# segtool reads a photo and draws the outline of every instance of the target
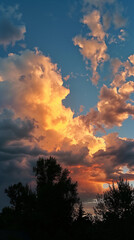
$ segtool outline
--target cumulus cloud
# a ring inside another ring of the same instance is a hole
[[[31,161],[31,159],[37,160],[39,155],[49,156],[50,155],[56,156],[63,165],[71,168],[79,163],[82,166],[87,166],[90,164],[91,156],[99,150],[105,148],[104,138],[94,136],[92,126],[87,129],[79,117],[73,117],[74,114],[70,108],[66,108],[61,101],[69,94],[69,90],[63,86],[63,82],[60,71],[58,70],[57,65],[52,63],[50,58],[45,56],[39,51],[34,52],[32,51],[26,50],[19,55],[11,54],[6,58],[0,58],[0,74],[1,78],[0,87],[0,109],[1,113],[0,118],[0,124],[1,136],[5,136],[5,141],[3,137],[3,144],[1,152],[1,158],[6,165],[10,161],[15,161],[16,166],[21,167],[25,161]]]
[[[126,24],[126,20],[123,15],[123,11],[124,11],[122,6],[120,2],[120,5],[117,1],[113,0],[83,0],[83,4],[84,6],[83,8],[84,12],[90,12],[94,10],[94,9],[98,9],[101,13],[103,18],[103,22],[105,30],[108,30],[110,26],[111,22],[114,26],[116,30],[117,29],[124,27]],[[106,5],[112,5],[112,11],[108,10],[110,11],[105,10],[107,9]]]
[[[101,89],[100,94],[99,99],[100,97],[100,100],[97,104],[97,110],[95,109],[91,109],[84,117],[84,115],[80,117],[81,119],[87,127],[91,124],[95,126],[95,130],[102,130],[103,132],[104,128],[103,127],[111,128],[115,126],[122,126],[123,121],[129,117],[130,116],[134,117],[134,105],[133,105],[127,100],[131,101],[130,96],[134,91],[134,82],[132,81],[128,81],[130,82],[124,83],[118,90],[116,87],[112,88],[108,88],[105,84]]]
[[[91,81],[96,85],[98,83],[99,75],[97,71],[97,67],[104,62],[108,60],[109,57],[107,53],[106,54],[107,47],[105,41],[105,35],[106,35],[100,22],[100,15],[99,11],[95,10],[90,14],[85,16],[84,17],[82,21],[82,22],[88,26],[91,31],[88,35],[89,35],[89,39],[85,38],[84,38],[81,36],[77,36],[73,39],[75,47],[77,45],[78,45],[80,49],[80,51],[84,58],[91,61],[91,65],[93,73]]]
[[[31,51],[26,50],[20,55],[12,55],[4,59],[0,59],[0,76],[4,80],[0,82],[0,108],[8,108],[12,109],[15,113],[15,117],[23,117],[25,116],[30,119],[34,119],[40,127],[35,130],[39,138],[39,133],[44,133],[44,140],[39,142],[49,151],[62,147],[63,140],[66,138],[71,142],[68,144],[87,144],[87,142],[97,141],[99,145],[100,139],[95,137],[92,131],[92,126],[87,130],[83,124],[79,117],[73,118],[74,114],[70,108],[65,108],[61,101],[69,94],[69,90],[63,86],[63,81],[60,73],[57,68],[57,65],[52,63],[51,62],[50,58],[44,56],[40,53],[35,53]],[[95,147],[91,144],[89,144],[90,151],[93,152],[96,151],[92,149]]]
[[[99,77],[98,69],[104,62],[108,61],[110,57],[107,52],[107,50],[108,44],[115,43],[117,44],[119,41],[125,41],[126,39],[126,32],[123,27],[126,25],[126,20],[123,16],[123,9],[121,3],[120,5],[114,0],[83,0],[83,10],[84,14],[83,18],[81,22],[87,25],[90,31],[87,35],[89,37],[84,37],[81,35],[76,36],[73,40],[75,46],[78,45],[81,53],[86,61],[86,64],[88,65],[90,61],[91,63],[91,69],[87,66],[85,67],[92,70],[92,75],[91,80],[93,84],[97,85],[100,75]],[[115,35],[116,36],[111,36],[108,31],[111,26],[114,27]],[[107,8],[108,5],[112,5],[112,10]],[[118,34],[117,32],[118,29]]]
[[[100,163],[99,165],[101,170],[103,171],[105,175],[106,181],[110,181],[113,179],[118,179],[119,176],[125,177],[130,180],[131,179],[133,179],[134,161],[133,163],[134,153],[134,141],[131,139],[127,139],[119,138],[117,133],[113,133],[104,137],[106,142],[106,149],[105,151],[101,150],[94,154],[94,164]],[[124,173],[123,170],[124,166],[128,168],[128,172]]]
[[[0,6],[0,15],[1,13],[0,22],[0,44],[4,46],[5,49],[9,44],[15,45],[16,42],[24,39],[24,35],[26,31],[26,29],[25,25],[16,23],[17,22],[19,21],[20,23],[21,15],[22,14],[18,13],[18,5],[15,5],[13,8],[12,6],[6,7],[6,8],[1,5]]]
[[[14,118],[14,113],[10,110],[6,109],[5,108],[1,114],[0,112],[0,144],[1,146],[6,143],[12,141],[20,140],[24,138],[31,139],[32,139],[32,137],[31,133],[35,126],[34,124],[34,120],[25,119],[23,120],[19,118],[15,119]]]
[[[80,36],[78,36],[74,38],[74,45],[78,45],[80,47],[80,51],[82,55],[86,58],[91,61],[91,65],[93,72],[91,80],[92,80],[93,84],[97,85],[99,79],[99,75],[97,71],[97,68],[99,64],[103,63],[103,62],[108,60],[109,57],[108,54],[106,54],[107,47],[104,41],[103,42],[99,42],[99,41],[95,39],[91,39],[89,40]]]
[[[33,135],[36,124],[34,120],[25,118],[24,119],[16,118],[14,112],[8,109],[4,109],[0,113],[0,192],[3,197],[4,188],[6,188],[9,184],[13,184],[18,181],[28,182],[32,182],[32,167],[36,159],[41,155],[46,156],[47,152],[39,147],[36,140]],[[1,208],[5,202],[5,198],[4,201],[1,197]]]
[[[39,156],[48,157],[49,155],[56,157],[63,167],[69,168],[72,179],[78,181],[80,194],[84,200],[94,198],[97,192],[103,192],[103,183],[110,181],[121,175],[125,176],[129,179],[133,179],[134,168],[133,164],[134,150],[134,141],[130,139],[122,139],[115,133],[99,137],[95,135],[96,130],[105,132],[105,128],[110,128],[116,126],[121,126],[124,120],[130,116],[134,117],[134,107],[132,103],[131,95],[134,91],[134,81],[126,81],[129,77],[134,76],[134,55],[129,56],[128,60],[123,62],[118,59],[111,60],[113,80],[109,88],[105,85],[101,88],[98,102],[96,108],[93,108],[85,115],[74,117],[74,113],[71,108],[67,108],[63,105],[63,101],[71,91],[64,86],[61,74],[56,64],[52,63],[50,58],[45,56],[37,49],[34,51],[26,50],[18,54],[9,53],[7,58],[0,58],[0,160],[0,167],[1,185],[5,183],[10,184],[18,181],[33,181],[31,168]],[[104,4],[115,4],[115,0],[85,0],[85,5],[93,6],[84,16],[81,22],[89,28],[87,37],[77,36],[73,39],[75,45],[79,46],[80,51],[85,60],[91,62],[92,76],[92,83],[97,84],[99,77],[97,70],[100,66],[110,58],[107,52],[106,38],[108,37],[107,31],[113,23],[116,28],[121,28],[119,37],[122,41],[125,35],[123,28],[125,22],[121,14],[116,12],[113,14],[110,10],[105,12]],[[18,41],[24,39],[25,26],[16,23],[21,20],[22,15],[18,11],[18,5],[6,8],[0,6],[1,17],[0,20],[0,44],[5,47]],[[124,165],[128,167],[128,172],[124,175],[123,170]],[[66,82],[69,78],[70,74],[63,78]],[[80,109],[81,114],[84,108],[81,104]]]
[[[126,82],[129,77],[134,76],[134,60],[133,62],[134,55],[130,55],[126,61],[125,62],[121,62],[121,60],[117,59],[119,58],[113,59],[112,58],[111,63],[113,74],[113,80],[111,84],[111,86],[119,87]]]
[[[39,156],[48,157],[49,155],[56,157],[63,166],[69,168],[73,180],[77,180],[79,184],[79,191],[83,199],[94,197],[97,192],[103,192],[103,184],[111,178],[109,177],[122,173],[122,167],[126,165],[132,170],[133,166],[129,166],[133,163],[129,157],[129,163],[123,159],[121,164],[118,158],[121,156],[116,154],[117,158],[113,160],[113,152],[118,153],[123,147],[127,146],[131,150],[127,153],[133,154],[132,146],[133,142],[127,139],[121,139],[116,135],[98,137],[94,135],[94,127],[102,130],[104,126],[111,127],[115,125],[120,126],[123,120],[129,116],[134,114],[134,107],[129,103],[130,95],[134,89],[134,84],[132,81],[126,82],[118,88],[114,87],[109,88],[104,85],[100,92],[100,99],[97,105],[97,110],[93,109],[85,116],[74,117],[73,111],[63,105],[62,101],[66,98],[70,91],[63,86],[63,80],[61,74],[56,65],[52,63],[50,58],[45,56],[39,51],[33,51],[25,50],[18,55],[12,54],[5,58],[0,58],[0,75],[1,79],[0,84],[0,157],[1,175],[5,182],[9,183],[7,174],[10,175],[10,182],[15,182],[19,180],[32,181],[32,167]],[[125,67],[132,71],[133,56],[130,57]],[[113,67],[115,75],[119,71],[120,65],[119,61],[117,65]]]
[[[112,126],[116,125],[117,126],[121,126],[122,122],[126,119],[127,119],[129,114],[132,115],[134,114],[134,106],[129,103],[127,103],[127,99],[128,100],[130,95],[134,89],[133,88],[133,82],[131,82],[128,87],[125,83],[124,88],[127,88],[127,94],[125,95],[120,89],[118,92],[116,88],[110,89],[108,88],[104,85],[101,90],[100,93],[100,101],[99,101],[97,106],[105,125],[108,126]]]
[[[100,22],[100,15],[99,11],[95,10],[91,13],[92,14],[86,15],[83,17],[83,21],[81,21],[85,24],[87,24],[87,25],[91,31],[92,32],[88,35],[90,36],[90,35],[97,38],[97,39],[101,41],[103,40],[105,36],[105,31],[104,33],[103,28]]]

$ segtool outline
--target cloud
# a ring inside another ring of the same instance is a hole
[[[69,107],[67,108],[63,105],[63,101],[69,95],[70,91],[64,84],[63,80],[67,81],[72,74],[67,76],[62,79],[61,71],[58,69],[57,64],[52,63],[51,58],[44,56],[36,47],[35,51],[25,50],[18,54],[9,53],[7,58],[0,58],[0,177],[1,187],[20,181],[33,183],[34,179],[33,177],[32,168],[39,156],[46,157],[52,156],[56,157],[63,167],[67,167],[70,171],[73,181],[78,181],[80,195],[84,201],[95,198],[97,192],[102,193],[104,189],[103,184],[117,178],[120,175],[133,180],[134,168],[133,164],[134,150],[134,142],[132,139],[120,138],[117,133],[106,135],[105,128],[111,128],[115,126],[121,126],[124,120],[130,116],[134,117],[134,107],[132,103],[131,95],[134,91],[134,81],[127,81],[129,77],[134,76],[134,55],[129,56],[124,62],[116,58],[111,60],[112,72],[112,82],[109,88],[105,85],[101,88],[100,93],[99,100],[95,108],[91,108],[89,112],[85,115],[74,117],[74,113]],[[97,84],[99,77],[98,70],[101,65],[109,59],[107,51],[107,40],[110,36],[106,33],[113,24],[115,28],[121,28],[118,36],[120,40],[124,40],[125,34],[123,27],[126,23],[122,15],[122,11],[116,12],[115,0],[85,0],[85,6],[90,5],[90,10],[86,11],[81,22],[87,27],[88,31],[86,36],[77,36],[73,38],[74,44],[78,46],[83,57],[86,61],[91,63],[92,77],[92,83]],[[0,44],[6,47],[10,44],[14,44],[18,41],[23,40],[26,30],[25,26],[21,22],[22,14],[19,13],[18,4],[17,6],[4,8],[0,6],[1,17],[0,20]],[[103,131],[104,136],[97,136],[95,131]],[[113,12],[106,8],[107,4],[112,4]],[[124,174],[123,169],[126,165],[129,171]],[[80,114],[83,110],[82,104],[80,107]],[[87,65],[87,69],[91,65]]]
[[[104,33],[103,28],[100,22],[100,12],[96,10],[94,10],[91,14],[87,15],[84,16],[82,21],[84,24],[88,24],[87,25],[91,31],[92,32],[88,35],[90,36],[90,35],[97,38],[98,40],[102,41],[105,37],[105,31]]]
[[[113,21],[115,28],[118,28],[116,29],[124,27],[126,25],[126,21],[121,14],[119,10],[119,9],[116,10],[118,11],[114,13],[113,17]]]
[[[5,137],[5,145],[8,138],[11,146],[3,146],[2,157],[7,160],[19,157],[20,152],[20,158],[32,155],[35,151],[35,146],[38,150],[36,156],[38,156],[40,150],[41,154],[45,153],[49,154],[53,153],[57,156],[61,154],[62,152],[67,154],[71,158],[64,164],[69,165],[69,161],[73,163],[73,157],[75,154],[77,161],[74,157],[74,164],[81,161],[83,165],[88,152],[91,155],[99,149],[104,149],[104,140],[93,135],[92,126],[87,129],[79,117],[73,118],[74,114],[70,108],[65,108],[61,101],[69,94],[69,90],[63,86],[63,82],[60,71],[57,69],[57,65],[52,63],[50,57],[45,57],[42,53],[25,50],[20,55],[12,54],[5,58],[0,58],[0,74],[1,78],[0,87],[0,109],[1,113],[0,117],[1,129],[4,133],[0,135]],[[14,154],[17,150],[17,155]]]
[[[105,30],[108,30],[110,27],[112,19],[112,17],[109,11],[108,10],[105,14],[104,12],[103,19],[103,25]]]
[[[17,40],[18,41],[24,39],[24,34],[26,31],[26,30],[25,26],[17,26],[13,25],[10,21],[6,20],[2,20],[1,22],[0,20],[0,44],[4,46],[5,47],[11,43],[12,43],[13,46]]]
[[[56,157],[60,163],[61,162],[64,166],[72,167],[76,166],[76,169],[78,165],[82,166],[86,166],[88,167],[90,165],[89,160],[89,151],[88,147],[84,146],[86,147],[81,147],[77,145],[72,145],[68,151],[67,150],[65,151],[61,151],[61,150],[56,152],[52,152],[52,155]]]
[[[87,25],[90,30],[90,32],[86,35],[89,37],[84,37],[81,35],[79,35],[73,38],[74,46],[78,45],[81,53],[86,61],[87,66],[86,67],[86,68],[92,70],[92,75],[91,80],[96,86],[100,77],[98,72],[98,68],[103,65],[102,64],[110,59],[110,57],[107,51],[108,44],[115,43],[117,44],[119,41],[125,41],[126,33],[126,32],[123,28],[126,24],[126,20],[123,15],[123,10],[124,12],[122,5],[117,3],[115,0],[83,0],[83,10],[84,14],[83,18],[81,22]],[[109,27],[114,27],[115,35],[116,36],[111,36],[109,32],[105,33],[111,28]],[[88,65],[88,61],[92,62],[91,63],[91,69],[90,69]],[[117,29],[121,29],[119,33],[117,33]],[[108,5],[110,5],[113,7],[109,8],[108,9]]]
[[[65,82],[66,80],[67,82],[70,77],[70,75],[66,75],[64,78]]]
[[[118,92],[116,88],[110,89],[108,88],[104,85],[101,90],[100,93],[100,100],[97,105],[98,111],[100,112],[101,116],[101,118],[106,126],[121,126],[122,122],[126,119],[127,119],[129,114],[132,115],[134,114],[134,106],[133,106],[129,103],[127,103],[127,99],[128,100],[130,95],[134,89],[133,88],[133,82],[130,82],[128,87],[125,83],[124,88],[129,87],[127,88],[127,92],[126,96],[121,90],[121,88]]]
[[[93,109],[86,115],[74,117],[74,113],[70,108],[66,108],[62,102],[68,95],[71,91],[63,86],[63,80],[60,72],[57,67],[57,64],[52,63],[50,58],[45,56],[39,51],[24,50],[19,55],[15,54],[11,54],[5,58],[0,58],[0,75],[1,79],[0,84],[0,141],[1,146],[0,155],[1,162],[0,163],[1,175],[4,181],[10,185],[8,175],[10,173],[10,182],[15,182],[19,180],[33,182],[32,171],[32,167],[39,156],[48,157],[49,155],[56,157],[63,167],[67,167],[70,171],[73,181],[77,180],[79,184],[79,190],[83,199],[94,197],[97,192],[103,192],[103,183],[109,179],[115,172],[121,172],[120,168],[128,163],[124,161],[122,165],[117,163],[119,155],[113,166],[110,159],[107,163],[103,162],[103,156],[108,156],[110,149],[114,147],[114,144],[109,146],[109,139],[114,142],[117,147],[116,151],[120,150],[123,143],[127,143],[131,145],[131,141],[119,139],[117,136],[113,137],[98,137],[94,135],[94,127],[103,129],[104,126],[110,127],[116,125],[120,126],[122,122],[129,115],[133,115],[133,106],[128,102],[134,86],[132,81],[126,82],[118,89],[114,87],[109,88],[104,85],[100,92],[100,99],[97,105],[97,110]],[[131,69],[133,60],[133,56],[129,56],[129,73]],[[114,68],[115,75],[119,70],[120,64],[117,60],[119,67]],[[128,65],[125,61],[126,69]]]
[[[8,6],[4,7],[3,5],[0,5],[0,11],[2,16],[6,18],[13,18],[19,20],[21,19],[22,15],[18,10],[19,10],[19,5],[17,4],[13,6]]]
[[[125,41],[126,33],[124,29],[121,29],[120,31],[120,35],[119,33],[118,37],[121,41]]]
[[[32,167],[39,156],[47,157],[51,155],[57,158],[60,163],[71,171],[71,175],[74,181],[78,179],[79,185],[79,190],[84,198],[86,195],[86,188],[89,195],[89,193],[92,188],[92,194],[96,194],[91,181],[93,177],[89,178],[88,175],[95,174],[96,168],[92,169],[91,163],[93,154],[101,149],[105,149],[105,140],[101,137],[94,136],[92,124],[89,124],[87,128],[79,116],[74,118],[74,114],[70,108],[66,108],[62,102],[71,91],[63,86],[63,82],[60,71],[58,70],[57,65],[52,63],[50,58],[45,56],[40,51],[33,51],[25,50],[18,55],[14,54],[10,54],[8,57],[0,59],[0,74],[1,78],[0,85],[0,139],[1,148],[0,155],[1,163],[0,161],[1,175],[3,180],[7,185],[19,181],[33,181],[32,174]],[[95,189],[100,189],[100,182]],[[85,175],[88,179],[83,180]]]
[[[26,31],[26,29],[25,25],[16,24],[16,21],[20,21],[22,15],[19,13],[18,12],[18,5],[13,6],[15,7],[10,6],[5,8],[1,5],[0,6],[0,11],[1,15],[0,20],[0,45],[3,45],[5,49],[8,45],[12,44],[13,47],[17,41],[24,40],[24,35]]]
[[[82,105],[80,105],[79,111],[80,113],[84,111],[84,106]]]
[[[35,127],[34,120],[25,119],[23,120],[19,118],[15,119],[14,118],[14,113],[10,110],[6,109],[5,108],[1,114],[0,112],[0,145],[2,145],[8,142],[13,141],[20,140],[24,138],[31,139],[32,139],[32,137],[31,133]]]
[[[133,57],[134,59],[133,55],[130,55],[126,61],[125,62],[121,62],[121,60],[117,59],[119,58],[113,59],[112,58],[111,63],[113,74],[113,80],[111,84],[111,86],[119,87],[126,82],[129,77],[134,76],[134,64]]]
[[[89,113],[80,117],[84,123],[87,128],[89,124],[91,124],[95,126],[95,130],[104,130],[104,128],[102,127],[111,128],[115,126],[122,126],[122,122],[130,116],[134,117],[134,106],[127,100],[130,100],[130,96],[134,91],[134,82],[130,81],[126,83],[125,83],[118,89],[114,87],[115,88],[108,88],[105,84],[101,89],[100,94],[99,99],[100,97],[100,100],[97,104],[97,110],[93,109],[91,109]]]
[[[109,58],[108,54],[106,53],[107,49],[107,48],[104,38],[105,40],[105,31],[104,33],[102,25],[100,22],[100,15],[99,11],[94,10],[91,14],[84,16],[83,20],[82,21],[85,25],[86,23],[91,31],[89,34],[88,34],[90,38],[88,39],[81,36],[77,36],[73,39],[75,47],[77,45],[78,45],[80,49],[80,51],[84,58],[91,61],[91,66],[93,73],[91,80],[95,85],[98,83],[99,75],[97,71],[97,67],[101,64],[108,60]]]
[[[134,56],[132,55],[131,54],[125,62],[121,62],[118,58],[111,60],[111,63],[113,75],[113,78],[110,89],[105,85],[101,88],[100,93],[99,100],[97,104],[96,108],[91,108],[89,112],[85,115],[80,116],[80,118],[88,129],[89,125],[93,125],[95,131],[101,130],[101,131],[105,132],[105,128],[111,128],[115,126],[121,127],[124,120],[128,118],[130,116],[134,117],[134,108],[133,101],[130,95],[134,93],[134,82],[132,81],[127,81],[130,77],[134,76]]]
[[[126,24],[126,20],[123,16],[123,12],[124,10],[121,3],[116,2],[118,1],[112,0],[83,0],[83,6],[84,4],[83,11],[86,12],[90,12],[94,10],[94,9],[98,9],[100,12],[103,18],[103,22],[105,30],[108,30],[112,22],[116,29],[124,27]],[[108,5],[112,5],[110,10],[110,6],[108,10]]]
[[[100,139],[95,137],[92,131],[92,127],[87,130],[83,124],[79,117],[73,118],[74,114],[70,108],[65,108],[61,101],[66,98],[70,91],[63,86],[63,81],[60,73],[57,68],[57,65],[52,63],[51,62],[50,58],[44,56],[40,53],[35,53],[31,51],[26,50],[20,55],[11,55],[4,59],[0,59],[0,76],[4,80],[0,82],[0,109],[8,108],[14,111],[16,117],[24,118],[24,116],[30,119],[34,119],[39,127],[35,129],[35,137],[39,138],[41,134],[45,137],[40,143],[41,146],[45,146],[46,150],[51,151],[58,148],[59,149],[62,147],[64,139],[68,138],[69,145],[74,144],[85,144],[89,141],[90,142],[97,141],[99,146]],[[96,151],[92,149],[95,147],[90,143],[89,146],[90,152]],[[102,145],[103,147],[103,140]]]
[[[23,119],[19,118],[15,118],[15,115],[13,111],[8,109],[4,109],[0,113],[0,192],[2,196],[1,201],[1,207],[4,207],[5,205],[6,198],[3,197],[4,190],[6,187],[19,181],[26,182],[24,183],[33,181],[32,168],[36,159],[41,155],[46,156],[48,152],[38,147],[37,140],[33,137],[34,129],[36,128],[36,124],[34,120],[25,118]]]
[[[134,155],[134,141],[131,139],[125,139],[119,138],[117,133],[113,133],[106,136],[105,137],[106,145],[106,149],[105,151],[101,150],[94,154],[94,164],[100,163],[100,170],[102,170],[105,174],[106,179],[107,181],[111,181],[113,179],[118,179],[119,176],[125,177],[130,180],[131,179],[133,179],[133,175],[134,165],[133,161]],[[124,173],[123,170],[123,168],[124,166],[128,168],[128,172]]]

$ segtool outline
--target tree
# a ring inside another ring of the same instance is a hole
[[[17,213],[22,214],[28,210],[28,209],[32,209],[34,202],[35,204],[35,199],[36,199],[35,195],[32,190],[31,190],[27,184],[24,187],[23,185],[20,181],[18,184],[16,184],[9,186],[6,190],[5,188],[5,192],[10,199],[10,203],[12,208]]]
[[[77,191],[77,182],[73,183],[69,175],[69,171],[67,169],[63,169],[60,164],[58,164],[55,158],[51,157],[47,159],[39,158],[33,170],[35,174],[37,185],[37,190],[36,195],[37,193],[37,222],[36,226],[41,231],[39,232],[48,233],[48,237],[44,236],[44,238],[52,239],[54,236],[56,239],[56,233],[58,237],[61,236],[61,238],[66,239],[70,231],[75,213],[75,206],[79,203],[79,199]]]
[[[57,162],[55,158],[50,157],[50,158],[45,160],[41,158],[37,161],[36,166],[32,169],[35,173],[37,184],[37,194],[38,206],[42,212],[42,213],[45,212],[45,217],[51,221],[54,221],[62,223],[66,221],[67,222],[71,222],[74,211],[75,203],[76,205],[79,201],[77,190],[77,183],[72,183],[72,181],[70,177],[69,176],[69,171],[66,169],[62,169],[62,168]]]
[[[5,192],[10,199],[10,201],[11,207],[3,209],[2,214],[2,215],[5,219],[7,215],[7,219],[9,214],[12,215],[12,221],[10,224],[18,226],[20,229],[23,225],[24,228],[32,228],[32,220],[36,207],[36,196],[35,194],[26,183],[25,187],[20,181],[18,184],[16,184],[9,186],[6,190],[5,188]]]
[[[134,190],[132,186],[130,186],[128,181],[127,180],[125,181],[121,178],[119,178],[119,179],[116,186],[114,183],[111,185],[109,185],[109,190],[107,191],[102,195],[99,194],[97,197],[97,204],[95,208],[94,209],[96,215],[98,219],[105,221],[123,220],[132,218],[134,215]]]

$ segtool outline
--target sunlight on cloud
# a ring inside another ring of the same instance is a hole
[[[84,58],[85,58],[91,61],[91,65],[93,73],[91,80],[92,80],[93,84],[97,85],[99,79],[99,75],[97,71],[97,67],[101,64],[109,59],[108,53],[107,55],[106,53],[107,47],[105,43],[105,37],[106,35],[100,22],[100,15],[99,11],[94,10],[91,14],[87,15],[85,15],[82,21],[84,24],[88,25],[88,26],[91,31],[92,32],[88,34],[90,38],[84,38],[81,36],[77,36],[73,39],[75,47],[77,44],[80,48],[80,51]]]
[[[89,28],[86,37],[79,35],[73,38],[74,45],[79,47],[80,52],[87,64],[87,70],[91,65],[92,74],[91,81],[96,86],[100,77],[98,72],[103,64],[109,60],[112,71],[112,79],[109,86],[103,84],[100,88],[99,99],[96,105],[89,110],[86,115],[82,115],[85,106],[80,105],[79,112],[80,116],[74,117],[74,113],[70,107],[65,107],[63,102],[70,93],[69,89],[63,85],[65,81],[72,77],[73,73],[67,75],[62,79],[61,71],[58,68],[57,64],[52,63],[51,59],[35,48],[35,51],[25,50],[17,54],[10,52],[6,58],[0,58],[0,142],[2,151],[0,153],[6,163],[10,167],[9,159],[13,159],[13,167],[28,170],[32,161],[31,159],[40,156],[47,156],[51,155],[57,158],[61,162],[63,166],[68,167],[74,180],[78,181],[79,185],[79,190],[84,200],[90,197],[94,198],[97,192],[102,193],[107,188],[106,184],[115,180],[120,176],[124,176],[129,179],[133,179],[133,173],[134,140],[119,137],[117,132],[107,134],[105,130],[116,126],[121,127],[124,121],[130,117],[134,117],[134,109],[133,100],[131,97],[134,92],[134,82],[129,78],[134,76],[134,54],[130,55],[125,62],[119,58],[111,59],[108,49],[109,34],[105,32],[111,29],[112,23],[115,29],[120,28],[118,37],[121,41],[125,41],[126,32],[123,28],[126,22],[115,6],[113,12],[103,11],[104,4],[115,4],[115,0],[84,0],[85,5],[90,6],[90,10],[84,12],[83,18],[81,22]],[[18,41],[24,39],[24,34],[26,30],[25,26],[15,25],[11,24],[10,17],[20,21],[21,17],[17,7],[6,9],[7,15],[6,23],[0,18],[0,29],[6,29],[0,32],[0,44],[6,47],[10,44],[14,44]],[[6,8],[0,7],[0,11],[4,13]],[[4,35],[9,29],[9,37]],[[97,131],[103,133],[103,135],[96,135]],[[78,77],[78,74],[73,77]],[[7,28],[4,28],[5,24]]]
[[[42,147],[44,146],[46,150],[53,150],[58,147],[60,149],[62,142],[65,138],[69,139],[70,144],[81,144],[88,147],[91,154],[102,148],[104,149],[104,142],[102,138],[96,137],[93,134],[92,125],[87,129],[79,117],[73,118],[74,113],[72,112],[70,108],[65,108],[61,101],[69,94],[69,90],[64,87],[60,72],[58,70],[56,64],[52,64],[50,58],[44,56],[40,53],[37,54],[33,52],[27,50],[20,55],[12,55],[7,58],[0,60],[1,65],[0,70],[1,75],[4,81],[3,84],[7,84],[5,87],[4,91],[8,92],[7,97],[1,104],[1,108],[11,108],[15,113],[16,117],[22,117],[26,116],[31,119],[35,119],[40,128],[35,129],[35,135],[42,134],[45,136],[44,141],[40,143]],[[5,93],[6,92],[1,92],[1,98]],[[49,133],[51,137],[49,139]]]

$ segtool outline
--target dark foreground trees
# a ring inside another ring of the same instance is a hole
[[[77,182],[73,183],[69,175],[69,171],[66,169],[62,169],[62,167],[56,162],[55,158],[50,157],[50,158],[45,160],[41,158],[37,161],[36,165],[33,169],[36,179],[36,190],[34,191],[31,190],[28,185],[23,186],[21,182],[8,187],[5,191],[10,199],[11,207],[4,208],[1,215],[1,226],[12,227],[16,226],[23,229],[24,228],[32,233],[32,238],[39,239],[51,239],[57,235],[59,238],[69,239],[71,233],[70,233],[73,221],[76,217],[77,214],[76,209],[79,203],[79,199],[77,189]]]
[[[134,238],[134,190],[132,186],[130,186],[129,182],[128,182],[121,178],[119,178],[119,180],[111,185],[109,185],[109,190],[108,190],[102,195],[98,195],[97,198],[97,204],[95,208],[94,208],[96,219],[96,234],[98,233],[97,232],[102,234],[103,235],[103,239],[107,239],[106,236],[110,235],[108,239],[132,239]]]
[[[66,169],[62,169],[62,167],[58,164],[54,158],[50,157],[51,158],[46,160],[42,159],[38,159],[36,167],[32,170],[34,170],[37,182],[37,209],[38,217],[36,214],[36,218],[38,220],[36,225],[37,229],[42,228],[47,232],[48,232],[51,237],[56,234],[60,236],[60,235],[66,239],[66,235],[68,235],[75,215],[75,207],[79,202],[77,190],[77,183],[73,183],[69,175],[69,171]]]
[[[101,220],[106,221],[120,220],[124,220],[130,218],[134,216],[134,190],[132,186],[130,186],[129,182],[125,181],[121,178],[119,180],[116,184],[114,183],[111,185],[109,185],[109,190],[107,191],[102,195],[98,194],[97,199],[97,206],[94,208],[96,216]]]
[[[97,196],[97,203],[94,209],[95,213],[94,216],[85,212],[78,196],[77,183],[73,183],[69,175],[69,171],[67,169],[63,169],[57,162],[55,158],[49,157],[51,158],[45,160],[41,158],[37,161],[36,165],[33,169],[35,175],[36,185],[36,189],[32,190],[28,185],[24,185],[20,183],[9,186],[5,191],[10,199],[11,207],[7,207],[3,209],[0,215],[0,228],[8,230],[13,229],[25,230],[26,232],[30,234],[31,240],[49,240],[53,239],[66,240],[99,240],[104,239],[112,240],[133,239],[134,233],[134,189],[130,186],[128,182],[120,178],[116,184],[109,185],[109,189],[102,194]]]

